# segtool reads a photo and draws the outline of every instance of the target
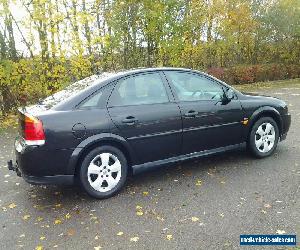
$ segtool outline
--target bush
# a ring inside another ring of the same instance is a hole
[[[266,81],[282,80],[287,79],[300,78],[300,67],[297,65],[268,64],[263,65],[255,65],[237,66],[229,68],[211,68],[207,70],[207,73],[212,75],[230,84],[241,84],[257,82]]]

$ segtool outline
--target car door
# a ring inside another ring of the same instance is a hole
[[[108,106],[108,112],[116,128],[113,132],[119,134],[127,140],[134,150],[141,164],[142,163],[160,160],[176,156],[180,154],[181,148],[182,125],[180,111],[178,105],[175,103],[169,87],[159,72],[152,72],[148,73],[142,73],[124,78],[118,81],[109,99]]]
[[[228,88],[227,87],[208,77],[199,73],[183,71],[164,71],[175,95],[182,114],[183,126],[183,145],[182,152],[185,154],[222,147],[239,143],[242,139],[242,126],[241,122],[243,114],[240,102],[236,98],[225,104],[221,101],[224,94],[224,88]]]

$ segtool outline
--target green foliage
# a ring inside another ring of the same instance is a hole
[[[300,0],[276,0],[272,1],[250,0],[208,0],[126,0],[122,1],[110,0],[75,1],[55,0],[42,0],[24,1],[0,0],[0,106],[2,114],[6,114],[18,106],[32,103],[62,88],[71,82],[78,80],[102,70],[108,71],[138,67],[170,66],[192,68],[206,71],[230,83],[237,84],[300,77]],[[13,7],[17,2],[26,14],[20,21],[15,15]],[[17,44],[15,37],[22,38]],[[17,48],[22,42],[22,49]]]

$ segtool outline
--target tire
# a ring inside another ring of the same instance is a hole
[[[118,149],[114,147],[110,146],[101,146],[90,151],[85,157],[82,163],[80,170],[79,177],[81,185],[86,192],[91,196],[98,199],[103,199],[111,197],[118,193],[124,186],[126,182],[128,171],[127,161],[123,153]]]
[[[279,137],[279,131],[277,123],[270,117],[264,117],[256,121],[251,130],[248,142],[248,147],[254,156],[258,158],[263,158],[272,155],[276,148],[278,143]]]

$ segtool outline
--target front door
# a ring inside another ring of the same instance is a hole
[[[178,105],[174,102],[169,102],[172,97],[169,87],[158,72],[153,72],[134,75],[120,80],[119,80],[114,89],[108,103],[108,111],[112,120],[116,127],[115,133],[118,133],[127,140],[133,148],[140,160],[139,164],[164,159],[180,155],[182,142],[182,125],[180,111]]]
[[[242,109],[238,100],[233,100],[225,105],[221,101],[224,94],[224,86],[213,79],[199,73],[179,71],[165,71],[168,80],[174,92],[181,110],[183,122],[183,144],[182,153],[185,154],[222,147],[239,143],[242,139],[242,127],[241,123],[242,117]]]

